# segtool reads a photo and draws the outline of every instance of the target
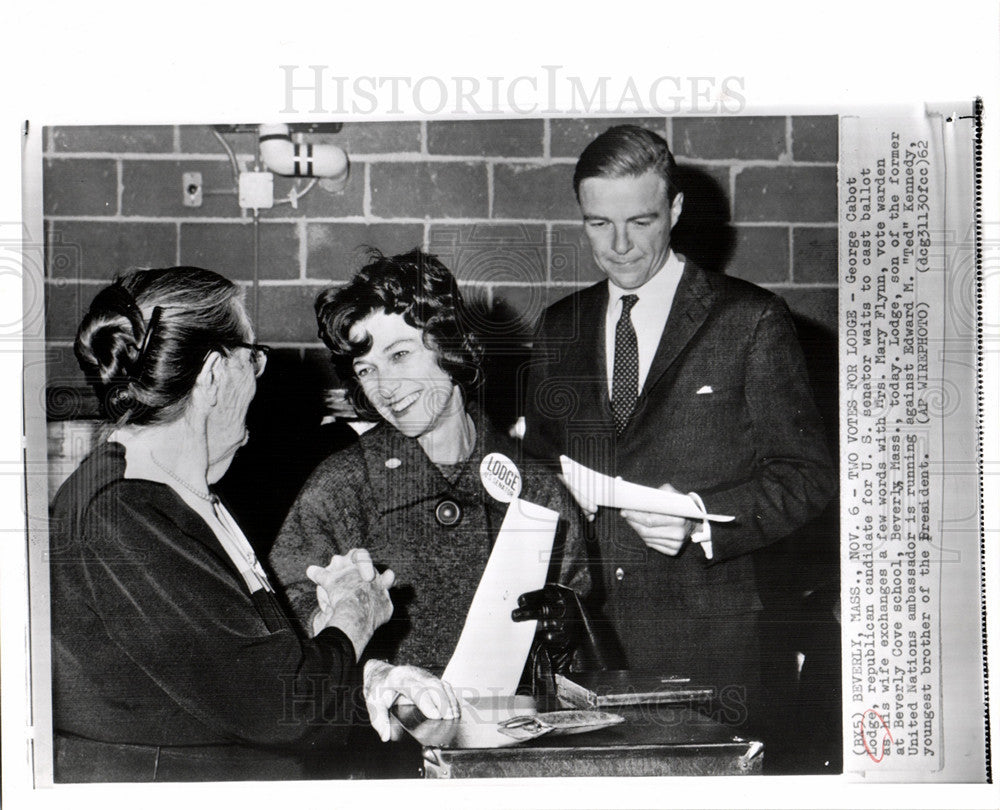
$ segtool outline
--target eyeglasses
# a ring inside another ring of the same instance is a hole
[[[138,380],[145,361],[151,338],[161,319],[162,313],[162,306],[154,307],[146,327],[144,338],[141,345],[133,374],[133,379]],[[251,363],[257,378],[261,376],[266,366],[267,354],[272,348],[268,345],[253,343],[235,342],[228,345],[232,348],[245,348],[249,350]]]
[[[262,374],[266,366],[267,356],[271,349],[268,345],[253,343],[246,343],[238,342],[231,344],[234,348],[247,348],[250,352],[250,360],[254,370],[255,377],[259,378]]]

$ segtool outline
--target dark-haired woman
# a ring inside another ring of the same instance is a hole
[[[308,630],[314,603],[309,599],[310,583],[301,575],[305,567],[359,542],[369,549],[376,565],[390,566],[397,574],[394,617],[375,634],[371,647],[389,659],[406,660],[437,671],[443,669],[454,651],[507,506],[488,496],[480,480],[480,463],[489,452],[500,452],[515,460],[518,452],[507,437],[493,429],[473,400],[482,376],[480,345],[467,328],[461,294],[453,276],[435,257],[417,251],[389,258],[376,253],[347,286],[324,291],[315,302],[319,331],[360,415],[378,422],[356,442],[318,465],[291,509],[269,558],[296,615]],[[549,578],[586,594],[590,579],[576,511],[558,480],[546,473],[523,466],[521,498],[561,513]]]
[[[302,775],[303,755],[343,742],[362,688],[374,723],[388,726],[387,704],[398,693],[416,692],[423,710],[448,716],[456,710],[453,694],[429,674],[372,660],[362,668],[357,664],[371,635],[391,614],[392,572],[377,574],[366,551],[345,548],[345,555],[322,560],[306,574],[320,605],[314,639],[303,640],[280,608],[271,583],[242,532],[212,489],[247,438],[245,416],[266,360],[266,347],[256,345],[237,285],[210,271],[182,267],[133,272],[98,293],[80,327],[74,349],[111,422],[109,435],[60,489],[53,502],[50,531],[55,777],[57,781],[155,781],[290,778]]]

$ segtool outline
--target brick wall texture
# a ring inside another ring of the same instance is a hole
[[[87,395],[66,392],[85,388],[71,350],[75,329],[98,287],[128,267],[192,264],[214,269],[245,285],[260,337],[305,368],[325,368],[312,314],[312,301],[324,285],[344,282],[360,265],[362,244],[393,252],[419,246],[437,253],[456,273],[483,319],[483,328],[522,345],[545,305],[601,278],[584,241],[570,178],[577,155],[591,138],[619,119],[527,119],[508,121],[450,121],[346,123],[338,134],[306,136],[312,141],[334,143],[348,150],[352,170],[345,190],[333,194],[317,185],[294,208],[286,203],[260,213],[258,286],[253,285],[254,226],[251,215],[239,208],[229,160],[208,126],[64,127],[46,129],[43,180],[46,245],[45,310],[50,417],[63,418],[88,412]],[[759,283],[787,298],[807,341],[834,347],[824,362],[836,365],[837,273],[837,118],[792,116],[637,119],[666,137],[684,171],[685,210],[674,241],[690,256],[715,269]],[[198,208],[182,205],[182,173],[202,172],[205,202]],[[252,132],[228,132],[224,136],[239,158],[251,159],[257,148]],[[276,177],[275,197],[287,196],[297,181]]]

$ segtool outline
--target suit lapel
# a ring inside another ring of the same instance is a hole
[[[707,318],[715,301],[716,294],[702,269],[690,261],[686,261],[684,270],[673,300],[665,328],[641,393],[643,397],[652,389],[701,327]]]
[[[585,383],[582,387],[587,394],[580,403],[583,409],[591,409],[607,421],[612,419],[607,383],[608,373],[606,351],[606,312],[608,301],[608,288],[606,282],[601,282],[583,291],[580,295],[575,328],[581,336],[567,354],[568,363],[564,370],[566,374]]]

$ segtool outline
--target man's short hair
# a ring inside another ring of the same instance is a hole
[[[583,180],[593,177],[604,177],[613,178],[639,176],[651,170],[658,174],[666,181],[668,198],[671,202],[679,191],[675,184],[676,164],[666,141],[654,132],[634,125],[620,125],[608,129],[586,147],[577,162],[573,179],[574,190],[579,201],[579,186]]]

